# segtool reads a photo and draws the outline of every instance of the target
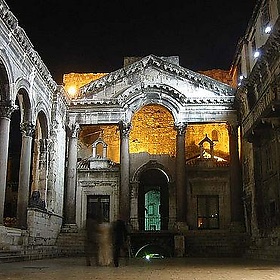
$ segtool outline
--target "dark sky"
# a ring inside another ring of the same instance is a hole
[[[55,80],[60,84],[64,73],[75,72],[109,72],[121,68],[124,56],[145,56],[151,54],[161,56],[178,55],[182,66],[195,71],[212,69],[216,68],[229,69],[233,58],[238,40],[244,33],[254,7],[256,0],[167,0],[161,1],[153,0],[18,0],[5,0],[19,21],[19,25],[24,28],[35,48],[39,53]]]

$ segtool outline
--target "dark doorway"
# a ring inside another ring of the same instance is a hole
[[[139,229],[142,230],[151,231],[166,230],[168,229],[169,211],[168,179],[166,175],[162,170],[156,169],[148,169],[141,174],[140,179],[139,190],[138,205],[138,209]]]
[[[87,218],[90,218],[95,220],[100,223],[105,222],[109,222],[110,220],[110,196],[108,195],[89,195],[91,196],[87,196]]]

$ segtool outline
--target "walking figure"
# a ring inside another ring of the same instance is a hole
[[[125,257],[129,258],[129,248],[128,231],[125,222],[119,219],[113,223],[112,231],[113,235],[113,259],[115,267],[119,267],[119,260],[121,253],[121,251],[123,251],[125,255]]]

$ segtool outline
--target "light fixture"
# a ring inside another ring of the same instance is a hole
[[[266,34],[270,34],[271,30],[272,30],[271,26],[268,25],[268,27],[267,25],[264,31]]]
[[[244,76],[242,75],[240,75],[239,79],[242,80],[244,79]]]
[[[74,97],[77,91],[76,87],[74,86],[70,86],[68,90],[69,95],[73,97]]]
[[[260,52],[259,51],[255,51],[254,54],[254,58],[258,58],[260,56]]]

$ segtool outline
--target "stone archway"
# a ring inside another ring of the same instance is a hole
[[[48,164],[48,144],[47,140],[48,132],[47,120],[46,116],[43,111],[40,111],[36,121],[34,142],[33,145],[33,151],[32,174],[32,181],[31,190],[32,194],[30,203],[33,207],[41,209],[45,209],[47,200],[47,186]]]
[[[138,221],[140,230],[151,231],[166,230],[168,229],[169,215],[169,200],[168,179],[165,173],[160,169],[155,168],[151,168],[141,172],[139,179],[138,204]]]
[[[4,224],[7,226],[15,226],[17,225],[22,226],[22,222],[18,223],[21,218],[19,217],[18,213],[22,213],[26,211],[27,203],[22,200],[28,201],[28,197],[24,198],[27,191],[29,194],[30,179],[29,181],[30,169],[31,145],[31,141],[33,133],[33,126],[31,122],[31,106],[28,94],[25,89],[20,88],[16,97],[15,104],[17,109],[12,112],[11,117],[9,140],[8,158],[7,179],[4,213]]]

